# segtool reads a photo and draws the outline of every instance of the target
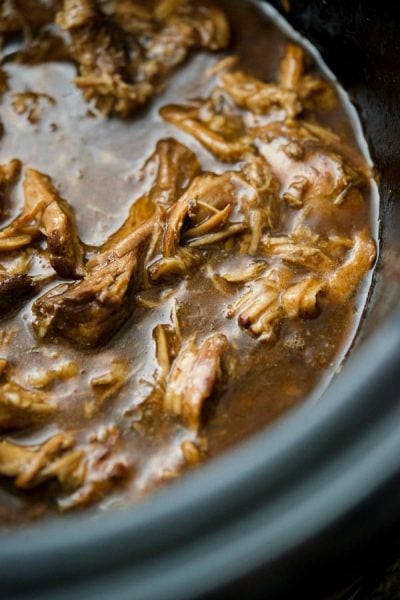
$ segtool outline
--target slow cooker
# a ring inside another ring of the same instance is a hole
[[[300,0],[285,2],[272,2],[288,22],[318,48],[324,60],[350,95],[360,116],[375,166],[380,190],[380,254],[372,293],[357,340],[342,368],[318,403],[303,403],[265,430],[136,507],[95,516],[88,514],[69,516],[49,524],[36,525],[2,535],[0,549],[0,587],[2,598],[115,599],[185,599],[201,597],[291,597],[295,594],[310,598],[327,579],[335,579],[367,558],[369,551],[378,543],[384,548],[388,533],[394,533],[400,514],[400,312],[397,305],[400,294],[400,77],[399,4],[358,0]]]

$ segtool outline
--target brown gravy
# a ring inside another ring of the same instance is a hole
[[[204,459],[209,459],[268,424],[297,403],[311,397],[317,399],[339,367],[354,338],[366,303],[371,277],[368,272],[349,303],[325,305],[316,318],[282,321],[278,338],[271,344],[262,344],[239,328],[236,319],[227,320],[224,310],[229,299],[212,283],[207,268],[217,271],[236,264],[226,249],[210,254],[209,262],[179,281],[169,281],[140,294],[151,308],[137,303],[128,320],[106,345],[93,349],[77,347],[63,340],[39,342],[32,332],[32,306],[37,297],[30,299],[17,314],[2,318],[0,355],[15,366],[18,383],[29,387],[30,377],[71,362],[78,365],[77,374],[69,378],[57,377],[48,388],[50,396],[56,398],[59,409],[49,423],[15,432],[3,432],[1,438],[26,445],[38,444],[60,431],[72,432],[77,442],[85,443],[89,437],[115,425],[121,432],[121,442],[132,466],[131,476],[98,500],[99,509],[116,507],[139,500],[159,485],[180,475],[191,461],[182,455],[182,443],[194,441]],[[139,178],[140,169],[160,139],[173,137],[195,152],[203,169],[220,173],[232,167],[218,160],[191,136],[160,117],[159,108],[172,104],[186,104],[191,98],[208,96],[215,83],[204,77],[204,72],[226,55],[238,55],[240,68],[265,81],[274,81],[290,37],[257,3],[225,0],[218,3],[227,13],[233,33],[232,47],[216,54],[201,51],[179,66],[155,100],[129,120],[97,114],[82,97],[80,90],[72,82],[77,69],[71,64],[50,62],[33,66],[6,63],[10,89],[3,96],[0,113],[5,132],[1,141],[0,164],[17,157],[24,164],[50,175],[75,212],[80,239],[89,247],[98,246],[125,222],[131,203],[148,189],[148,180]],[[154,329],[159,323],[171,325],[176,313],[184,340],[194,332],[222,331],[230,341],[229,366],[232,377],[207,402],[199,435],[175,420],[156,413],[145,402],[153,388],[158,367],[155,352]],[[0,495],[0,523],[7,525],[49,515],[55,511],[55,482],[30,490],[19,490],[7,479],[2,479]],[[354,155],[365,153],[358,122],[346,96],[340,92],[338,105],[328,111],[315,111],[318,121],[344,139]],[[362,188],[363,204],[343,205],[342,235],[352,235],[355,229],[364,227],[376,238],[376,188],[372,178]],[[108,373],[114,360],[124,365],[124,386],[103,400],[94,397],[90,381]],[[15,93],[29,90],[46,94],[39,99],[40,118],[34,123],[14,109]],[[6,225],[18,214],[23,201],[22,183],[13,190]],[[48,261],[35,257],[29,273],[50,275]],[[324,77],[325,69],[317,60],[312,74]],[[54,280],[38,293],[38,297],[55,285]]]

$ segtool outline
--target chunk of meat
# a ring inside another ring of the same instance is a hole
[[[328,110],[334,107],[337,101],[335,91],[332,85],[328,82],[305,73],[305,54],[303,49],[299,46],[293,44],[289,44],[280,65],[280,73],[279,82],[281,87],[290,90],[295,90],[304,108],[324,110]]]
[[[48,481],[54,480],[58,482],[61,494],[58,500],[59,509],[64,510],[89,504],[103,496],[119,482],[128,476],[130,468],[127,458],[120,451],[114,452],[118,440],[116,434],[105,436],[102,442],[95,440],[91,443],[77,446],[73,437],[66,434],[57,434],[40,445],[30,446],[25,446],[6,440],[0,441],[0,475],[13,479],[16,486],[23,489],[27,489],[37,487]]]
[[[326,290],[326,286],[325,282],[313,276],[309,276],[290,286],[284,293],[281,299],[283,310],[284,308],[285,318],[290,319],[305,319],[314,317],[318,312],[319,305],[318,304],[319,296]]]
[[[240,326],[262,342],[270,342],[275,340],[280,323],[285,319],[291,319],[310,318],[316,315],[319,307],[318,303],[320,295],[326,288],[326,282],[318,277],[308,275],[296,281],[293,272],[286,268],[273,268],[252,283],[249,290],[232,306],[228,308],[227,315],[229,319],[236,315]]]
[[[169,72],[174,67],[185,59],[191,49],[200,48],[216,51],[224,48],[228,45],[230,36],[229,26],[224,13],[215,6],[209,3],[188,1],[176,2],[174,6],[170,3],[166,10],[160,3],[156,8],[155,15],[162,28],[154,36],[150,36],[149,40],[145,45],[147,58],[151,61],[156,61],[158,67],[164,74]]]
[[[20,385],[15,379],[11,368],[7,365],[2,371],[0,375],[0,430],[2,431],[22,429],[40,424],[52,417],[56,410],[56,406],[50,402],[47,394],[43,392],[29,390]],[[4,358],[0,362],[5,363]]]
[[[232,181],[232,174],[228,173],[223,175],[205,174],[196,177],[181,197],[164,216],[164,227],[160,232],[157,248],[160,258],[155,251],[156,259],[149,266],[150,279],[154,281],[167,276],[186,273],[199,259],[199,255],[182,245],[182,234],[183,226],[187,221],[188,227],[185,233],[186,243],[202,240],[205,245],[213,243],[245,230],[245,226],[240,223],[239,230],[236,225],[224,227],[232,211],[233,204],[236,199],[234,195],[239,182]]]
[[[354,245],[346,261],[331,274],[329,278],[329,299],[337,303],[342,304],[349,301],[354,294],[364,276],[372,267],[376,258],[376,244],[365,229],[355,234]]]
[[[99,110],[107,114],[114,112],[127,116],[151,97],[153,90],[151,85],[145,81],[135,83],[129,57],[129,47],[120,29],[110,19],[106,19],[95,3],[84,0],[65,0],[63,10],[57,15],[57,24],[69,33],[69,45],[70,55],[77,64],[79,69],[79,74],[75,81],[77,86],[81,88],[87,101],[94,101]]]
[[[256,155],[249,155],[243,166],[242,175],[247,184],[251,187],[252,193],[249,194],[245,204],[250,232],[250,237],[248,250],[249,254],[254,255],[257,251],[259,247],[262,235],[266,229],[272,231],[277,229],[280,225],[282,212],[281,203],[279,196],[280,189],[279,182],[272,170],[270,165],[263,157]]]
[[[279,257],[287,263],[313,271],[324,273],[329,272],[336,268],[343,259],[346,252],[353,247],[353,240],[349,238],[334,236],[334,235],[329,238],[324,238],[306,227],[297,227],[291,234],[284,236],[267,236],[263,239],[264,251],[267,256],[272,256]]]
[[[22,302],[34,295],[38,289],[38,285],[33,278],[25,274],[9,274],[5,272],[0,272],[0,317],[13,311],[17,310]]]
[[[95,397],[95,401],[89,401],[86,406],[86,415],[90,417],[91,415],[96,413],[99,408],[107,401],[117,395],[120,390],[124,387],[129,379],[129,366],[126,361],[121,359],[119,360],[113,360],[109,370],[90,379],[90,386],[94,393]]]
[[[139,251],[146,242],[150,242],[145,259],[146,265],[156,250],[157,242],[156,238],[162,213],[156,211],[163,211],[172,205],[192,179],[199,168],[199,164],[194,154],[188,148],[173,140],[168,139],[158,142],[155,151],[146,164],[147,169],[153,169],[153,183],[149,191],[132,205],[128,218],[118,231],[111,236],[96,255],[87,263],[83,282],[67,287],[59,286],[35,302],[33,310],[36,316],[35,329],[40,338],[60,334],[69,339],[85,345],[95,346],[106,341],[128,317],[133,307],[132,294],[134,286],[132,280],[137,268]],[[181,256],[182,261],[186,259],[185,251]]]
[[[227,119],[226,115],[223,117],[222,126],[216,127],[216,123],[221,124],[221,114],[213,112],[211,118],[207,111],[206,118],[202,117],[201,108],[205,107],[207,102],[198,107],[194,106],[188,106],[170,105],[163,107],[160,111],[162,118],[195,138],[210,152],[223,161],[231,162],[235,162],[245,157],[251,150],[252,141],[250,137],[245,135],[243,126],[238,122],[238,118],[234,118],[234,126],[231,117],[231,122],[227,127]]]
[[[151,202],[156,212],[152,235],[144,262],[145,266],[144,284],[150,286],[148,272],[154,280],[187,271],[196,259],[195,253],[182,249],[172,257],[166,257],[161,261],[156,258],[161,249],[165,221],[169,211],[186,188],[200,170],[200,166],[194,153],[185,146],[172,139],[158,141],[155,152],[146,163],[145,168],[156,168],[153,186],[145,197],[147,201]]]
[[[4,217],[6,212],[6,207],[7,193],[10,187],[15,184],[20,174],[21,168],[21,161],[14,159],[7,163],[1,164],[0,167],[0,218]]]
[[[228,172],[221,175],[207,173],[195,178],[191,185],[174,206],[169,216],[163,240],[163,255],[168,258],[175,255],[181,240],[181,234],[185,221],[189,220],[190,226],[185,236],[187,239],[197,237],[218,229],[225,224],[232,211],[234,205],[240,197],[240,180],[233,172]]]
[[[46,235],[50,262],[55,271],[62,277],[68,278],[79,277],[83,275],[83,249],[77,234],[74,216],[71,208],[65,200],[61,198],[48,176],[33,169],[26,169],[24,184],[24,191],[25,199],[22,213],[0,232],[0,251],[5,252],[19,249],[30,244],[42,234]]]
[[[201,344],[197,345],[194,338],[190,338],[182,348],[173,363],[167,380],[164,401],[164,408],[166,412],[181,418],[187,426],[195,431],[200,430],[202,412],[205,402],[211,395],[221,371],[221,358],[227,344],[227,339],[223,334],[215,333],[206,338]]]
[[[158,251],[159,242],[162,236],[163,225],[167,211],[176,201],[190,183],[200,169],[196,155],[188,148],[175,140],[168,138],[159,141],[153,153],[146,162],[142,171],[142,175],[151,176],[152,184],[149,190],[132,205],[128,217],[122,227],[104,244],[103,249],[106,250],[130,233],[135,228],[151,217],[154,217],[154,225],[144,261],[146,269]],[[147,277],[143,276],[147,284]]]
[[[285,88],[273,83],[265,83],[253,76],[242,71],[227,72],[222,79],[223,88],[238,106],[249,110],[257,114],[264,114],[275,108],[284,110],[288,118],[295,118],[302,110],[302,105],[295,91]]]
[[[33,169],[27,169],[24,182],[25,204],[24,208],[27,213],[35,214],[40,232],[46,236],[51,265],[60,276],[66,278],[79,277],[83,276],[83,249],[77,233],[74,215],[70,206],[58,193],[49,177]]]
[[[371,269],[376,256],[376,247],[366,230],[355,233],[354,240],[334,236],[330,239],[325,239],[306,228],[302,228],[287,237],[268,237],[265,242],[267,254],[274,256],[294,266],[309,270],[315,273],[303,275],[298,279],[296,272],[285,267],[272,268],[253,282],[248,290],[233,306],[229,307],[227,314],[228,318],[238,315],[239,325],[264,342],[275,339],[279,323],[284,319],[310,318],[316,315],[322,301],[343,304],[349,301],[366,273]]]
[[[153,154],[146,163],[145,168],[150,167],[155,170],[156,174],[154,183],[149,193],[149,197],[158,205],[170,208],[188,186],[196,175],[200,173],[201,169],[200,164],[195,154],[187,147],[172,138],[168,138],[159,141]]]
[[[34,329],[39,338],[43,339],[57,334],[82,345],[95,346],[106,341],[110,336],[116,332],[129,315],[132,309],[131,303],[132,279],[136,269],[140,247],[151,236],[154,220],[150,219],[125,236],[115,237],[113,243],[108,243],[103,251],[96,255],[87,263],[84,278],[75,284],[57,286],[34,302],[33,311],[35,317]]]
[[[162,245],[162,261],[169,261],[182,254],[182,243],[195,247],[203,247],[215,244],[250,229],[249,250],[251,254],[255,253],[259,245],[262,233],[266,227],[276,226],[279,221],[279,207],[276,181],[267,163],[260,157],[253,157],[245,165],[242,172],[228,171],[220,175],[206,173],[196,177],[167,215]],[[189,264],[183,264],[184,269]],[[157,269],[160,263],[156,263]]]
[[[229,40],[229,28],[223,13],[211,5],[188,2],[157,6],[152,10],[136,3],[119,2],[103,7],[91,0],[64,0],[63,10],[58,14],[56,23],[70,35],[70,53],[80,69],[75,83],[83,90],[86,101],[94,100],[98,108],[107,115],[113,112],[128,116],[145,104],[158,92],[161,82],[175,66],[184,61],[191,49],[202,48],[217,50],[226,46]]]
[[[13,478],[16,486],[22,488],[34,487],[49,479],[57,478],[61,483],[76,486],[82,477],[75,473],[83,456],[81,450],[75,453],[69,452],[74,444],[73,437],[59,434],[48,440],[40,446],[24,446],[5,440],[0,441],[0,475]],[[60,458],[64,458],[64,463],[61,468]],[[53,466],[58,463],[59,470]]]
[[[289,125],[275,121],[258,128],[254,132],[258,139],[259,150],[271,166],[280,184],[282,197],[291,208],[301,210],[297,221],[311,226],[316,230],[329,235],[329,231],[333,229],[340,231],[340,221],[346,223],[347,203],[350,214],[354,195],[359,195],[358,187],[362,187],[368,176],[368,166],[358,161],[352,161],[353,156],[344,143],[332,133],[331,137],[320,137],[317,132],[311,131],[303,124],[293,124]]]
[[[72,493],[58,499],[58,507],[63,511],[93,504],[125,482],[132,475],[133,466],[122,447],[120,434],[115,426],[101,427],[99,432],[89,442],[77,448],[76,452],[83,451],[83,458],[80,466],[81,480],[74,491],[68,486]]]
[[[279,83],[266,83],[240,70],[226,73],[222,78],[222,86],[224,90],[240,108],[247,109],[256,114],[265,114],[277,109],[283,109],[287,118],[291,119],[295,118],[306,108],[312,108],[329,109],[333,107],[336,101],[335,93],[331,85],[325,81],[304,74],[304,52],[299,46],[289,45],[281,63]]]

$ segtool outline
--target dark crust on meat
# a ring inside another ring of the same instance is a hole
[[[36,285],[31,277],[25,274],[8,275],[6,274],[0,273],[0,317],[10,313],[18,309],[20,304],[25,300],[33,296],[37,289]]]

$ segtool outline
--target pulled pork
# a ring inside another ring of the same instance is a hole
[[[251,150],[251,138],[245,134],[245,128],[241,117],[233,112],[227,103],[214,93],[211,98],[187,106],[169,105],[162,108],[160,113],[164,120],[174,125],[195,138],[209,151],[224,162],[235,162],[245,157]]]
[[[299,46],[289,45],[281,63],[279,83],[265,83],[242,71],[227,72],[222,79],[222,87],[237,105],[258,114],[264,114],[275,108],[283,109],[288,118],[295,118],[306,108],[318,108],[329,109],[335,102],[335,95],[332,87],[325,82],[309,75],[304,75],[304,52]]]
[[[181,419],[185,425],[197,433],[201,426],[204,405],[215,389],[217,381],[221,374],[221,360],[228,343],[226,336],[220,333],[211,334],[201,344],[197,344],[194,336],[188,339],[183,345],[172,362],[167,339],[165,335],[165,330],[158,330],[156,335],[157,349],[157,355],[161,370],[163,386],[163,407],[166,412]]]
[[[277,183],[267,163],[260,156],[247,159],[242,172],[228,171],[220,175],[205,173],[196,177],[186,191],[165,216],[165,223],[160,252],[162,256],[149,266],[150,278],[155,281],[162,277],[185,273],[200,258],[190,249],[202,249],[216,245],[240,234],[248,232],[246,247],[251,255],[257,251],[263,232],[267,229],[274,229],[279,223],[280,211],[277,190]]]
[[[24,274],[9,274],[5,272],[0,272],[0,317],[18,309],[21,303],[32,296],[37,291],[38,286],[34,279],[28,275]]]
[[[9,252],[28,246],[42,235],[46,236],[50,263],[60,277],[70,278],[79,277],[83,275],[83,249],[78,237],[73,213],[71,208],[65,200],[60,197],[49,177],[33,169],[26,169],[24,183],[24,192],[25,200],[23,210],[10,224],[0,231],[0,252]]]
[[[128,116],[147,103],[159,90],[162,82],[172,69],[184,61],[191,50],[196,49],[218,50],[226,47],[229,41],[229,29],[224,13],[208,3],[186,2],[156,2],[145,5],[123,1],[107,2],[103,11],[96,0],[64,0],[64,4],[56,19],[57,25],[69,35],[69,50],[71,58],[77,63],[79,71],[76,83],[83,91],[86,100],[93,101],[104,114],[117,113],[123,116]]]
[[[287,238],[277,237],[268,237],[265,243],[266,253],[278,257],[284,263],[288,263],[292,268],[282,265],[271,269],[254,280],[250,288],[227,312],[228,319],[236,315],[240,326],[262,341],[269,342],[275,339],[279,325],[285,319],[304,319],[316,316],[324,298],[337,304],[342,304],[350,299],[356,290],[362,277],[372,268],[376,254],[375,245],[364,230],[356,234],[354,240],[336,238],[322,239],[317,235],[312,236],[310,230],[304,229]],[[304,270],[313,272],[307,275],[300,275]],[[293,267],[299,267],[298,275]]]
[[[41,445],[25,446],[6,440],[0,441],[0,474],[13,479],[16,486],[23,489],[33,488],[41,485],[48,481],[55,480],[59,485],[61,494],[58,500],[59,507],[64,510],[89,504],[95,500],[99,500],[108,490],[114,487],[128,475],[129,465],[127,458],[120,451],[116,450],[118,442],[118,432],[113,430],[101,436],[101,440],[95,439],[87,444],[77,446],[73,437],[66,434],[56,434]]]
[[[80,282],[67,286],[61,284],[34,302],[33,311],[36,318],[34,325],[37,335],[41,339],[59,334],[66,338],[83,345],[94,346],[106,341],[121,325],[130,313],[130,299],[131,281],[137,266],[139,248],[151,234],[154,220],[150,219],[128,234],[117,239],[87,263],[84,277]]]
[[[127,219],[120,229],[112,236],[86,264],[82,281],[68,286],[58,286],[36,301],[33,308],[36,319],[34,325],[37,335],[41,339],[59,335],[83,345],[95,346],[105,342],[110,336],[114,334],[131,313],[133,306],[132,296],[135,288],[141,285],[138,269],[139,256],[142,249],[146,248],[147,262],[156,250],[157,240],[160,230],[160,223],[166,210],[172,205],[200,168],[197,159],[190,150],[174,140],[159,141],[153,154],[147,162],[145,168],[153,170],[153,184],[148,193],[134,203]],[[139,281],[135,282],[135,273]]]
[[[262,276],[255,280],[248,291],[234,304],[226,311],[229,319],[237,314],[239,325],[261,341],[266,342],[273,341],[276,337],[278,326],[285,319],[292,319],[309,318],[317,314],[319,297],[324,290],[326,285],[324,281],[314,276],[306,276],[296,281],[293,273],[290,269],[284,268],[278,269],[272,268]]]
[[[309,73],[302,49],[290,44],[281,64],[277,82],[265,82],[242,70],[232,56],[212,68],[209,96],[163,107],[160,116],[191,138],[192,149],[171,137],[159,140],[140,171],[141,194],[134,200],[121,227],[98,247],[85,247],[78,236],[74,213],[46,174],[25,168],[23,210],[0,230],[0,316],[10,313],[52,279],[57,281],[32,302],[33,329],[39,345],[30,351],[46,354],[52,368],[32,371],[25,380],[5,359],[0,359],[0,430],[5,434],[34,429],[50,420],[66,429],[41,443],[21,443],[3,437],[0,443],[0,475],[11,479],[17,488],[51,490],[61,510],[94,503],[134,476],[133,462],[127,459],[128,439],[133,433],[140,464],[142,448],[157,446],[157,461],[144,455],[143,470],[156,467],[156,479],[172,479],[185,465],[195,465],[204,458],[208,442],[201,438],[214,401],[229,385],[229,402],[241,393],[234,418],[240,419],[254,397],[246,378],[233,385],[248,370],[278,372],[275,394],[282,392],[288,364],[285,352],[307,348],[331,361],[333,354],[323,320],[310,324],[307,320],[350,312],[360,282],[373,265],[377,249],[369,231],[367,201],[370,170],[354,148],[349,147],[339,135],[318,124],[319,111],[329,109],[336,100],[331,85]],[[167,75],[195,49],[219,50],[228,44],[229,32],[225,16],[208,1],[176,0],[65,0],[47,13],[46,28],[17,12],[9,11],[6,35],[39,29],[41,34],[63,35],[67,54],[78,66],[77,84],[103,113],[129,116],[159,91]],[[21,165],[16,159],[0,166],[0,212],[5,221],[8,213],[8,194],[20,175]],[[88,352],[108,342],[132,315],[131,333],[103,351]],[[86,438],[81,427],[112,415],[119,425],[107,425]],[[60,338],[84,349],[66,348],[67,358],[59,361]],[[283,398],[301,397],[291,371],[290,389]],[[14,335],[19,344],[18,332],[9,332],[0,346],[7,352]],[[41,260],[52,275],[41,279],[35,275]],[[200,144],[210,154],[202,164],[195,150]],[[141,494],[144,480],[138,477],[133,487]],[[296,355],[296,374],[302,369],[301,357]],[[156,352],[148,343],[152,331]]]
[[[4,359],[0,359],[0,430],[2,431],[23,429],[29,427],[42,424],[54,415],[56,408],[50,401],[46,393],[39,391],[28,390],[16,382],[12,369]]]

